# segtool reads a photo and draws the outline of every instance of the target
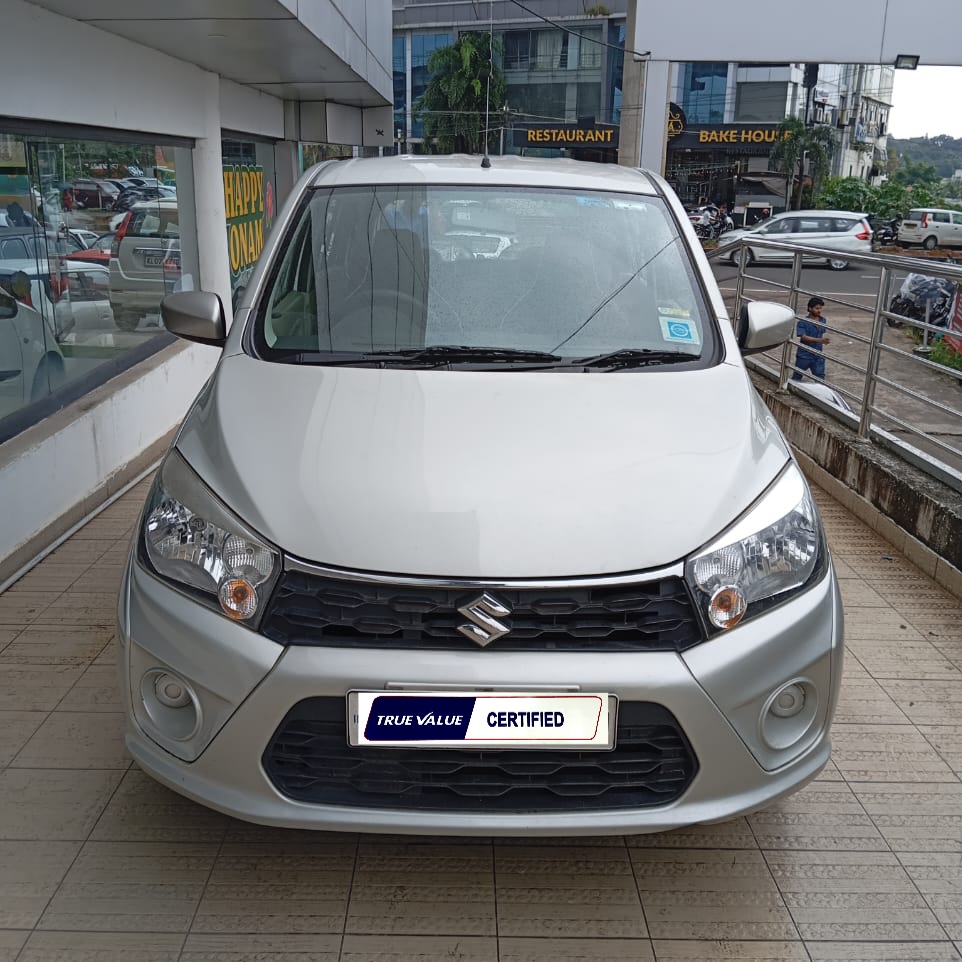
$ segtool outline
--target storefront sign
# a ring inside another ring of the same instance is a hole
[[[668,110],[668,117],[666,133],[669,140],[679,136],[683,133],[687,125],[687,119],[685,113],[681,107],[674,103],[670,103]]]
[[[672,149],[686,149],[737,148],[767,152],[780,140],[790,138],[790,131],[780,132],[777,124],[724,124],[722,125],[696,125],[688,127],[669,142]]]
[[[513,128],[513,143],[515,147],[539,147],[543,148],[582,147],[591,147],[605,149],[616,149],[618,145],[618,126],[601,124],[584,127],[573,124],[571,125],[528,125]]]
[[[233,283],[254,265],[263,248],[266,228],[265,180],[263,166],[241,165],[232,165],[223,167],[224,187],[230,264]]]

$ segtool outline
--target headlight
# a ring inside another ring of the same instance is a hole
[[[280,554],[251,531],[214,496],[175,450],[165,460],[145,508],[142,536],[147,558],[158,575],[193,590],[212,607],[217,607],[231,619],[253,624],[263,609],[280,569]]]
[[[774,603],[784,600],[807,583],[822,563],[821,536],[817,513],[806,483],[796,465],[792,464],[753,508],[717,541],[686,563],[686,577],[703,609],[707,622],[716,629],[731,628]]]

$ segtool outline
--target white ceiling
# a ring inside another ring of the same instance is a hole
[[[145,3],[132,0],[30,0],[38,6],[197,65],[226,78],[287,99],[332,100],[357,107],[382,106],[386,101],[365,78],[297,17],[298,4],[304,0],[165,0],[161,3]],[[374,65],[364,42],[332,6],[320,4],[311,8],[312,15],[322,9],[320,30],[327,26],[332,30],[331,43],[344,50],[363,71]]]

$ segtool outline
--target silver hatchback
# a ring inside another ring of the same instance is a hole
[[[118,640],[128,748],[142,769],[180,793],[240,818],[281,826],[422,833],[541,834],[647,832],[727,818],[762,807],[814,778],[830,758],[829,731],[842,671],[842,612],[836,580],[813,498],[782,434],[750,383],[741,354],[772,348],[791,335],[795,318],[780,304],[753,303],[733,327],[683,207],[660,177],[624,167],[522,158],[409,157],[326,163],[306,173],[285,205],[227,334],[223,306],[212,293],[177,293],[163,302],[164,324],[182,337],[223,348],[217,371],[194,403],[155,479],[137,529],[120,594]]]

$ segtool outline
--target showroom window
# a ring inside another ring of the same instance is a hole
[[[0,442],[8,439],[173,341],[162,326],[159,304],[167,292],[193,289],[198,269],[190,141],[173,143],[116,133],[99,139],[80,129],[65,132],[50,125],[0,120]]]

